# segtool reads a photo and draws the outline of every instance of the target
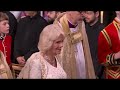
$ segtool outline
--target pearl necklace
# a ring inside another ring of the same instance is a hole
[[[46,55],[45,54],[44,59],[53,66],[56,67],[57,66],[56,63],[56,59],[52,60]]]

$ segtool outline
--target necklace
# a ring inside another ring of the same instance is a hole
[[[45,54],[44,58],[48,63],[55,67],[57,67],[57,63],[55,57],[54,60],[52,60],[46,55]]]

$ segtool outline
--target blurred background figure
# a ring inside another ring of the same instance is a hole
[[[47,15],[46,13],[48,23],[51,24],[52,24],[59,15],[65,11],[47,11]]]
[[[13,51],[14,47],[14,39],[16,34],[17,26],[17,20],[14,15],[15,14],[13,14],[9,11],[4,11],[2,12],[6,13],[9,18],[9,26],[10,24],[9,34],[10,34],[12,38],[11,51],[11,59],[13,63],[13,58],[14,60],[13,56],[13,53],[14,49]]]
[[[2,51],[5,57],[7,63],[12,70],[11,56],[11,50],[12,38],[10,34],[9,36],[9,28],[10,30],[9,22],[9,18],[6,13],[0,12],[0,51]]]
[[[24,65],[28,58],[34,53],[38,51],[37,45],[39,40],[39,36],[41,32],[43,29],[47,24],[46,20],[42,17],[40,15],[38,11],[25,11],[26,17],[20,19],[18,23],[16,37],[15,35],[14,47],[14,51],[15,63],[23,64]]]
[[[98,40],[98,57],[100,64],[104,65],[105,66],[104,70],[104,74],[106,79],[120,79],[120,11],[114,11],[116,12],[116,16],[113,21],[100,32]]]
[[[100,21],[100,12],[98,11],[84,11],[83,13],[84,19],[86,23],[85,26],[87,35],[90,48],[90,50],[92,58],[95,71],[96,77],[100,79],[101,78],[103,78],[103,67],[100,63],[99,65],[97,53],[98,51],[98,37],[101,30],[103,30],[104,26]]]
[[[7,14],[9,18],[9,22],[10,28],[9,33],[12,37],[14,39],[16,33],[17,25],[17,20],[13,14],[9,11],[2,11]]]
[[[93,64],[90,52],[88,40],[85,28],[85,25],[83,19],[82,11],[66,11],[66,13],[62,15],[64,16],[59,17],[59,20],[57,17],[56,23],[58,23],[61,27],[62,29],[63,27],[63,31],[65,35],[65,41],[64,39],[63,49],[61,55],[63,62],[62,60],[63,67],[66,72],[68,76],[68,78],[73,79],[94,79],[96,78],[95,75]]]

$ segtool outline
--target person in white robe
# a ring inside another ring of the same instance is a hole
[[[61,57],[63,61],[61,61],[63,67],[67,74],[69,79],[94,79],[96,78],[93,66],[93,61],[92,63],[91,55],[90,51],[87,37],[85,27],[83,20],[82,13],[81,11],[66,11],[66,13],[62,14],[56,18],[55,22],[53,23],[60,25],[64,33],[65,37],[64,43],[61,55]]]

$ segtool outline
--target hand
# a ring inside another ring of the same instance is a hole
[[[116,53],[115,52],[114,58],[115,60],[120,59],[120,51]]]
[[[17,60],[19,64],[24,65],[25,63],[25,61],[24,56],[20,56],[16,58],[18,59]]]

